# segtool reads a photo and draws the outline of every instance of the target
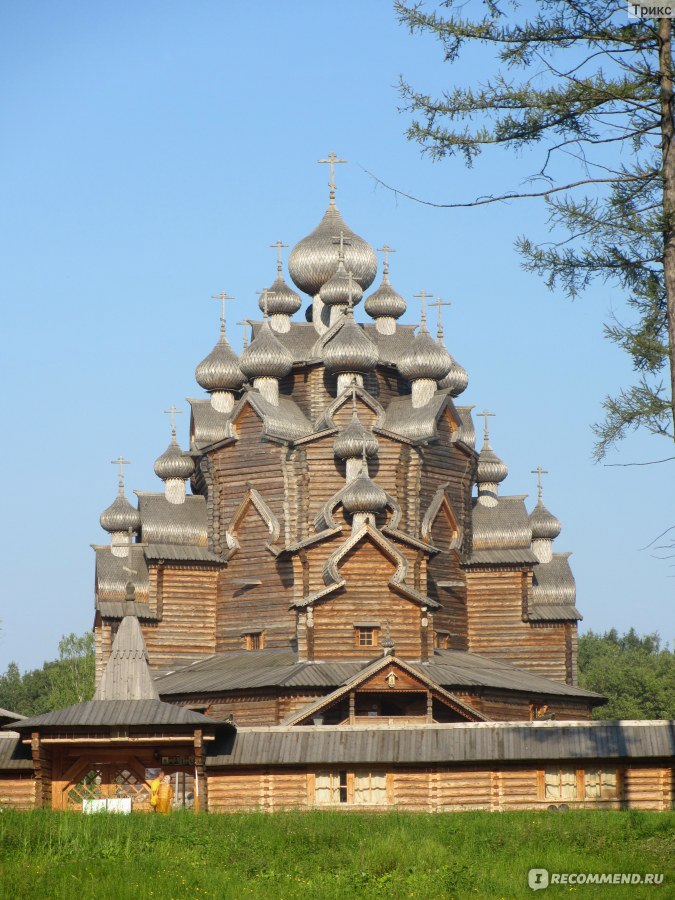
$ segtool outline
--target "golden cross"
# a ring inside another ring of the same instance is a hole
[[[225,334],[225,303],[228,301],[234,301],[236,297],[228,295],[226,291],[221,291],[219,295],[212,295],[211,299],[212,298],[221,302],[221,333]]]
[[[123,496],[124,490],[124,475],[123,466],[131,463],[126,460],[120,455],[116,460],[111,461],[111,464],[119,466],[119,479],[118,483],[119,489],[119,494]]]
[[[384,254],[383,271],[384,274],[388,274],[389,268],[389,254],[397,251],[385,243],[379,248],[377,248],[378,252],[382,252]]]
[[[443,334],[443,328],[441,314],[441,306],[450,306],[452,305],[450,301],[444,301],[440,298],[436,298],[436,302],[430,302],[428,307],[438,307],[438,313],[437,336],[439,341],[442,340]]]
[[[426,326],[426,299],[433,297],[433,294],[428,293],[423,290],[413,296],[417,298],[421,299],[421,324]]]
[[[281,249],[289,246],[284,244],[280,240],[269,246],[272,248],[276,248],[278,256],[277,265],[278,274],[282,274],[282,262]]]
[[[175,414],[182,414],[183,411],[178,409],[173,404],[170,408],[164,411],[165,414],[171,414],[171,425],[172,435],[175,439],[176,433],[176,427]]]
[[[242,321],[235,323],[239,326],[242,326],[244,330],[243,345],[243,349],[247,349],[248,345],[247,330],[247,326],[250,326],[252,320],[244,319]]]
[[[330,164],[330,179],[329,183],[330,193],[330,198],[331,202],[334,201],[335,193],[335,180],[334,176],[335,172],[335,165],[347,163],[347,160],[338,158],[336,154],[332,150],[326,159],[319,159],[317,162],[321,164]]]
[[[496,414],[484,410],[484,411],[476,415],[484,417],[484,438],[487,443],[489,438],[488,427],[488,417],[494,417]]]
[[[531,474],[536,474],[538,477],[538,498],[541,502],[543,493],[542,480],[542,475],[549,474],[548,470],[545,470],[539,465],[535,470],[531,470]]]

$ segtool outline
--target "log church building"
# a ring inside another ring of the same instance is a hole
[[[148,781],[160,767],[175,779],[177,801],[203,811],[326,807],[430,810],[545,808],[560,805],[669,809],[672,799],[673,732],[669,722],[591,722],[604,699],[577,684],[577,606],[569,553],[556,548],[562,525],[544,504],[540,467],[536,504],[505,490],[508,468],[492,447],[487,410],[477,443],[472,408],[462,400],[469,376],[444,344],[440,300],[420,291],[420,325],[399,323],[408,306],[390,278],[390,248],[383,244],[381,277],[375,249],[346,224],[335,203],[334,164],[342,161],[330,154],[330,202],[318,226],[292,248],[284,276],[281,242],[277,242],[277,273],[260,297],[261,320],[250,323],[244,349],[238,356],[227,341],[224,291],[218,342],[197,366],[188,448],[179,447],[173,417],[170,443],[154,464],[159,490],[127,496],[121,457],[118,494],[99,519],[108,539],[95,547],[96,695],[90,702],[27,719],[0,709],[0,803],[80,810],[88,801],[127,798],[136,809],[148,809]]]

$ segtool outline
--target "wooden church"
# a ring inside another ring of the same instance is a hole
[[[421,324],[398,324],[407,303],[390,282],[388,245],[378,287],[376,250],[347,226],[336,206],[333,153],[328,207],[317,227],[291,249],[285,280],[279,241],[277,275],[260,300],[262,321],[251,323],[247,344],[238,357],[226,339],[224,292],[219,341],[196,368],[196,382],[205,393],[191,400],[190,449],[180,449],[173,425],[171,441],[154,465],[163,489],[127,500],[120,457],[119,494],[100,519],[111,540],[96,548],[97,710],[53,714],[8,725],[41,756],[43,801],[63,809],[81,801],[78,779],[94,772],[113,792],[133,769],[136,802],[142,807],[144,775],[156,761],[201,785],[201,807],[215,810],[332,805],[442,809],[535,807],[555,803],[646,804],[658,809],[671,802],[672,734],[657,723],[591,723],[591,714],[604,699],[577,686],[577,609],[568,553],[552,549],[562,526],[543,504],[540,468],[538,501],[528,513],[524,496],[504,493],[507,466],[491,448],[486,411],[483,444],[476,445],[472,409],[461,402],[469,376],[444,345],[440,301],[421,291]],[[146,722],[111,709],[146,702]],[[133,767],[124,755],[134,736],[146,742]],[[427,325],[427,306],[439,311],[436,338]],[[120,659],[135,659],[130,689]],[[78,737],[77,752],[66,746],[69,734]]]

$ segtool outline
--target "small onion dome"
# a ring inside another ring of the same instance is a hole
[[[502,482],[508,475],[508,466],[499,458],[486,441],[478,457],[477,472],[476,480],[478,484],[497,484]]]
[[[240,388],[245,380],[236,355],[226,339],[224,330],[221,329],[220,339],[208,356],[196,367],[195,376],[197,381],[201,387],[208,391],[234,391]]]
[[[398,366],[399,370],[404,377],[410,381],[425,379],[440,381],[448,375],[453,361],[445,348],[434,339],[428,331],[424,323],[421,328],[412,341],[409,348],[399,361]]]
[[[165,452],[157,458],[154,464],[154,471],[161,480],[176,479],[185,480],[193,474],[195,467],[193,459],[182,451],[174,436]]]
[[[342,498],[343,508],[350,514],[365,513],[375,513],[380,512],[386,507],[387,499],[385,491],[376,484],[368,475],[367,468],[364,463],[361,474],[346,486]]]
[[[286,315],[290,316],[299,310],[302,304],[300,296],[288,286],[280,272],[276,279],[267,291],[262,293],[259,302],[260,311],[265,311],[265,293],[267,297],[266,306],[268,315]]]
[[[548,511],[540,499],[529,517],[529,521],[532,528],[532,536],[533,540],[545,539],[554,540],[561,533],[561,524],[558,518]]]
[[[269,377],[279,379],[285,376],[292,368],[293,358],[290,352],[279,340],[274,334],[266,319],[253,341],[242,353],[239,360],[240,369],[248,379]]]
[[[334,242],[336,237],[343,233],[345,241],[344,252],[344,263],[346,271],[351,271],[362,290],[366,290],[373,282],[377,269],[377,259],[373,248],[362,238],[351,231],[342,218],[337,208],[331,203],[318,226],[295,246],[290,253],[288,265],[289,273],[294,283],[299,289],[313,297],[317,295],[322,287],[334,275],[338,262],[338,247]]]
[[[469,376],[465,369],[449,354],[452,363],[449,373],[439,383],[439,387],[443,389],[450,388],[450,395],[454,398],[460,395],[467,388],[469,381]]]
[[[373,457],[378,452],[378,442],[371,430],[363,427],[355,411],[350,424],[337,435],[334,444],[334,455],[340,459],[352,459],[361,457],[365,448],[366,457]]]
[[[364,373],[374,370],[379,360],[379,355],[377,347],[364,331],[354,320],[352,309],[347,309],[344,314],[345,319],[344,323],[338,332],[323,348],[323,360],[326,370],[331,374],[350,373]]]
[[[389,274],[385,272],[380,286],[366,299],[365,308],[366,313],[375,319],[382,317],[390,317],[396,319],[400,317],[407,309],[406,303],[402,296],[395,291],[391,285],[389,279]]]
[[[361,301],[363,295],[363,291],[358,282],[353,276],[351,280],[342,260],[340,260],[332,277],[321,287],[319,295],[323,303],[329,306],[341,305],[346,306],[351,303],[355,305]]]
[[[141,526],[141,519],[139,510],[132,506],[121,491],[113,502],[100,516],[100,523],[103,529],[110,533],[121,532],[127,532],[130,528],[135,531]]]

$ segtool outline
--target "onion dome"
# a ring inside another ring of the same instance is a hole
[[[133,507],[124,494],[122,484],[118,495],[113,502],[100,516],[100,523],[103,529],[110,533],[128,532],[129,528],[135,531],[140,528],[141,522],[140,512],[137,508]]]
[[[449,373],[438,383],[441,389],[450,389],[450,396],[454,398],[459,396],[467,388],[469,381],[469,376],[465,369],[449,354],[451,361],[451,367]]]
[[[398,368],[402,375],[410,381],[421,379],[440,381],[448,375],[452,362],[447,350],[435,340],[427,330],[424,320],[419,331],[412,341],[408,350],[403,354],[398,363]]]
[[[347,485],[342,496],[343,507],[350,514],[372,514],[380,512],[386,507],[387,499],[385,491],[374,482],[368,474],[367,465],[364,459],[361,474]]]
[[[373,283],[377,269],[376,255],[372,247],[362,238],[354,233],[345,223],[337,208],[332,201],[318,226],[295,246],[290,253],[288,265],[289,273],[295,285],[313,298],[335,273],[338,262],[338,248],[334,241],[342,232],[344,236],[344,266],[347,272],[351,271],[355,280],[363,291]]]
[[[492,449],[486,439],[478,458],[476,482],[479,484],[499,484],[508,476],[508,466],[497,455]]]
[[[363,291],[352,273],[352,278],[345,267],[344,261],[341,257],[331,278],[321,287],[319,295],[323,303],[329,306],[356,304],[362,299]]]
[[[245,380],[236,355],[226,339],[224,322],[221,322],[221,331],[219,341],[208,355],[196,368],[195,375],[197,381],[201,387],[208,391],[235,391],[239,389]]]
[[[406,303],[402,296],[395,291],[391,285],[389,278],[388,265],[388,259],[385,258],[382,281],[379,287],[366,299],[365,306],[366,313],[375,319],[385,317],[397,319],[406,311]],[[390,249],[386,244],[384,249],[388,253]]]
[[[302,302],[300,296],[288,286],[284,279],[280,269],[279,269],[277,277],[273,283],[267,291],[262,293],[259,303],[260,310],[265,312],[265,293],[267,296],[266,306],[268,315],[286,315],[291,316],[300,309]]]
[[[242,353],[239,360],[240,369],[248,379],[263,378],[271,378],[280,379],[290,372],[293,362],[293,358],[290,352],[273,333],[268,321],[264,321],[257,335],[251,343]]]
[[[338,333],[323,346],[323,361],[327,372],[334,374],[345,373],[364,373],[374,370],[379,360],[379,354],[376,346],[361,327],[354,322],[353,312],[351,307],[344,312],[344,321]]]
[[[532,528],[532,540],[554,540],[560,534],[562,526],[558,518],[548,511],[544,505],[540,497],[538,502],[529,517],[529,521]]]
[[[175,432],[168,447],[164,453],[158,457],[154,464],[154,470],[157,476],[164,481],[171,479],[175,479],[186,480],[194,473],[195,467],[193,459],[182,451],[176,440]]]
[[[364,427],[358,417],[355,409],[350,424],[337,435],[334,444],[334,455],[340,459],[347,460],[361,457],[364,451],[368,458],[376,455],[378,448],[378,442],[371,430]]]

